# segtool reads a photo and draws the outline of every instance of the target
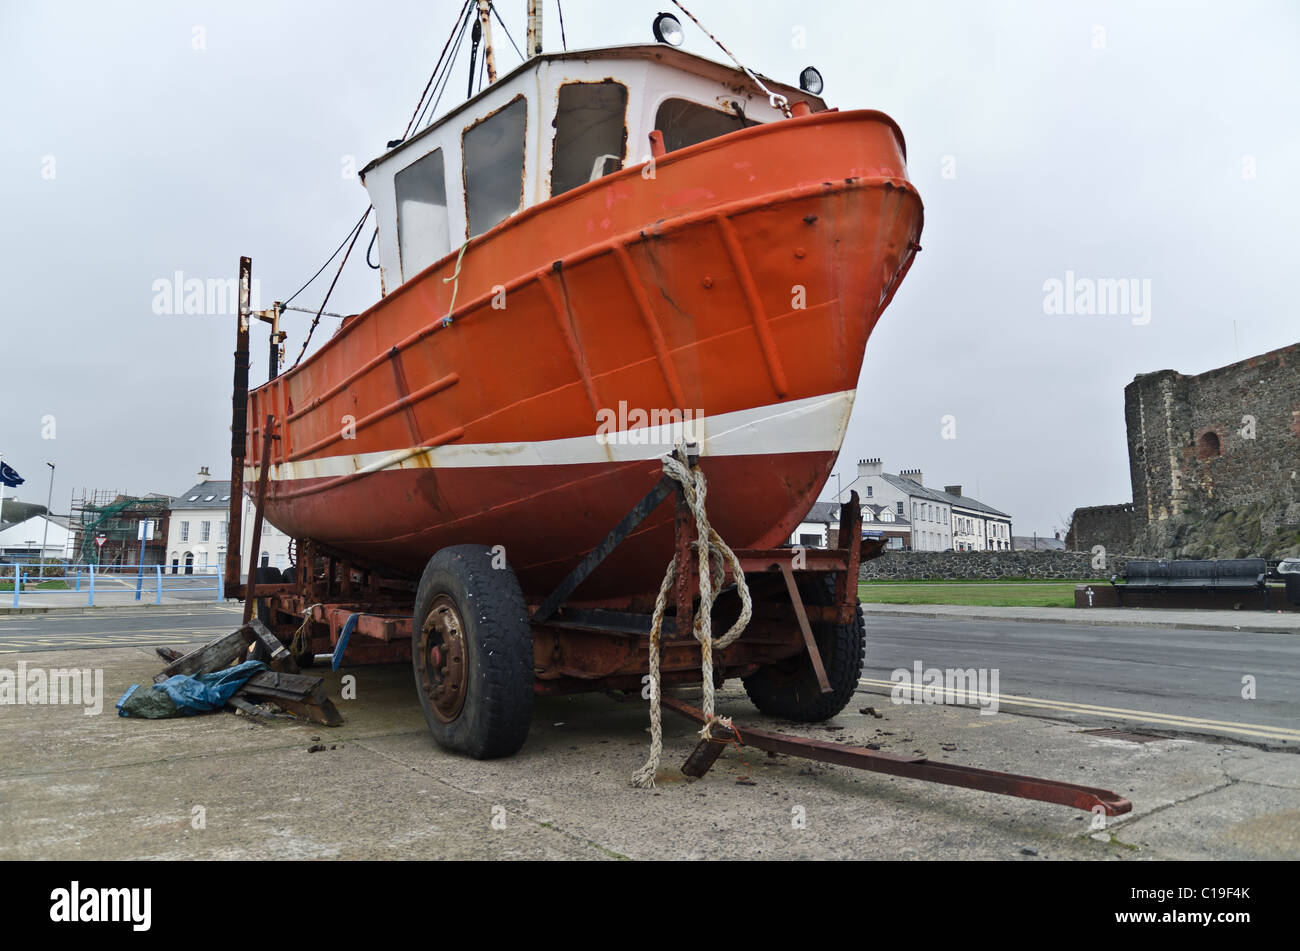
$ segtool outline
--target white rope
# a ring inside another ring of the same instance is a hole
[[[311,638],[308,632],[311,621],[311,616],[316,608],[321,607],[321,604],[313,604],[304,609],[302,613],[303,621],[291,640],[289,647],[290,654],[296,659],[305,656],[311,647]]]
[[[787,98],[780,94],[774,92],[765,85],[757,75],[740,61],[716,36],[706,29],[698,18],[688,10],[677,0],[671,1],[702,30],[768,97],[769,103],[773,108],[780,109],[786,118],[792,118],[792,111]]]
[[[701,665],[705,722],[700,734],[707,739],[714,721],[730,726],[729,720],[715,716],[715,689],[713,673],[713,650],[726,648],[742,634],[752,615],[751,597],[739,560],[709,523],[705,505],[707,486],[703,472],[698,468],[693,470],[683,461],[686,456],[684,444],[678,443],[678,454],[665,457],[663,464],[665,474],[679,483],[696,527],[698,539],[693,545],[698,553],[700,605],[693,622],[693,634],[701,646]],[[648,761],[632,776],[632,785],[644,788],[653,788],[662,752],[660,645],[662,624],[669,595],[679,568],[676,553],[668,567],[655,602],[649,644],[651,747]],[[731,569],[741,601],[741,612],[735,624],[721,637],[714,639],[711,628],[713,603],[723,586],[727,564]],[[680,625],[685,621],[679,616],[676,622]]]

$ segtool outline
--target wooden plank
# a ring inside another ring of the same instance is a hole
[[[172,663],[182,658],[184,655],[181,651],[167,647],[158,647],[154,649],[158,655],[168,663]]]
[[[262,692],[268,691],[281,693],[287,696],[295,696],[304,697],[309,696],[323,685],[323,677],[313,677],[308,675],[285,673],[274,671],[263,671],[250,678],[243,687],[247,690]]]
[[[319,724],[332,727],[340,726],[343,721],[342,717],[329,699],[321,695],[312,702],[304,702],[285,699],[275,699],[273,702],[290,712]]]
[[[256,720],[261,723],[266,724],[266,717],[261,708],[257,705],[247,700],[236,695],[231,697],[227,702],[226,708],[232,712],[236,710],[242,711],[245,715]]]
[[[252,635],[247,629],[242,627],[215,640],[169,664],[163,671],[154,677],[154,682],[161,682],[177,674],[196,676],[220,670],[242,659]]]
[[[274,671],[291,673],[295,674],[299,672],[299,667],[281,641],[258,619],[254,618],[250,623],[251,630],[267,655],[266,661]]]
[[[256,699],[268,700],[291,712],[327,726],[338,726],[343,722],[341,715],[322,689],[323,678],[272,671],[256,674],[235,695]]]

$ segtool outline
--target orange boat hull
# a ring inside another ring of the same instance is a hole
[[[773,547],[788,537],[817,496],[838,455],[870,333],[919,249],[923,204],[906,176],[903,137],[888,117],[866,111],[816,114],[733,133],[603,178],[510,218],[466,247],[429,268],[353,319],[311,358],[250,395],[247,459],[260,460],[263,420],[273,413],[281,439],[273,445],[266,517],[283,530],[415,575],[438,548],[463,543],[502,545],[528,596],[543,597],[658,480],[661,456],[684,429],[702,442],[711,520],[733,547]],[[672,553],[672,505],[665,504],[579,589],[578,600],[606,600],[654,590]],[[249,467],[245,485],[252,489],[258,470]]]

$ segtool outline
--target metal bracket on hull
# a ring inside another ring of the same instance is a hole
[[[533,622],[548,620],[578,587],[631,533],[650,514],[673,493],[676,483],[665,476],[633,507],[597,547],[590,552],[546,599],[531,616]]]

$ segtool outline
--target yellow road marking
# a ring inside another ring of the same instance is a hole
[[[1188,728],[1193,727],[1214,728],[1226,732],[1262,738],[1300,741],[1300,730],[1257,724],[1186,716],[1063,701],[998,694],[999,703],[1050,709],[1066,712],[1091,714],[1129,720],[1138,720],[1159,723],[1163,725]],[[860,677],[859,683],[870,686],[886,687],[892,689],[900,686],[899,682]],[[903,689],[921,690],[925,685],[906,684]],[[948,694],[947,688],[935,685],[927,688]]]

